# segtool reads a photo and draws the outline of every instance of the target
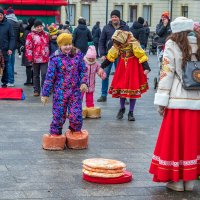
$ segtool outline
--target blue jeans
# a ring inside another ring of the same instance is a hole
[[[103,93],[100,95],[106,97],[108,93],[109,79],[109,77],[113,63],[111,63],[111,64],[107,66],[104,70],[105,71],[107,76],[105,80],[102,80],[102,87],[101,92]],[[116,68],[118,61],[118,59],[116,59],[114,63],[115,64],[115,68]]]
[[[8,66],[7,70],[8,78],[8,83],[14,84],[14,72],[15,58],[15,50],[13,50],[11,55],[9,55]]]

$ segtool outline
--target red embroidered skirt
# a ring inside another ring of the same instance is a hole
[[[194,110],[172,109],[166,109],[162,124],[160,130],[156,146],[154,152],[149,172],[154,175],[153,181],[158,182],[163,182],[172,181],[176,182],[181,179],[185,181],[191,180],[195,180],[200,174],[200,131],[199,127],[200,117],[200,110]]]
[[[148,90],[147,76],[144,73],[144,71],[141,63],[140,65],[137,58],[133,56],[133,57],[128,58],[126,63],[124,58],[120,58],[110,87],[109,92],[112,96],[114,98],[122,97],[123,98],[131,98],[135,99],[136,98],[140,98],[142,94]]]

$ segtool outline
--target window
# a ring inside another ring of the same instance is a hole
[[[145,20],[146,22],[147,20],[149,27],[151,24],[151,5],[144,5],[143,8],[143,17]]]
[[[121,15],[121,19],[123,19],[123,5],[115,5],[115,10],[119,10]]]
[[[182,6],[182,10],[181,8],[182,12],[182,16],[189,18],[188,17],[188,6]]]
[[[81,11],[81,16],[86,19],[87,26],[88,25],[90,25],[90,5],[88,4],[82,4]]]
[[[130,6],[129,9],[129,22],[133,22],[137,20],[137,6]]]
[[[67,19],[70,23],[70,25],[75,26],[75,21],[76,9],[76,5],[72,4],[69,4],[66,8]]]

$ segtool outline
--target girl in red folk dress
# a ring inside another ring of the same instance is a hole
[[[193,32],[193,21],[184,17],[177,17],[171,24],[172,34],[168,39],[165,46],[162,67],[160,75],[160,79],[157,92],[155,96],[154,104],[159,105],[159,112],[163,118],[156,146],[154,152],[150,168],[150,173],[154,175],[153,181],[158,182],[168,182],[166,187],[177,191],[192,191],[194,186],[195,181],[200,173],[200,132],[199,128],[200,112],[200,90],[185,90],[182,85],[182,74],[188,60],[200,60],[200,36],[197,32]],[[199,72],[198,78],[200,83]]]
[[[109,92],[113,98],[120,98],[120,109],[117,115],[117,119],[122,119],[125,112],[125,102],[126,98],[130,98],[130,106],[128,116],[128,121],[135,121],[135,118],[133,114],[135,104],[137,98],[140,98],[142,94],[148,90],[147,75],[150,70],[149,66],[147,62],[148,58],[145,53],[145,52],[141,47],[139,43],[133,36],[131,32],[124,31],[120,30],[116,30],[112,37],[113,41],[113,46],[109,51],[106,60],[102,63],[101,67],[104,68],[112,62],[119,57],[119,61],[110,87]]]

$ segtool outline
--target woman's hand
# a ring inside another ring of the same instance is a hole
[[[161,114],[159,115],[163,117],[164,116],[164,112],[166,107],[164,106],[158,106],[158,113]]]
[[[148,70],[144,70],[144,74],[146,75],[151,71]]]

